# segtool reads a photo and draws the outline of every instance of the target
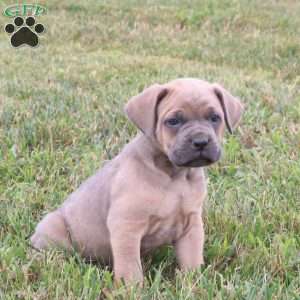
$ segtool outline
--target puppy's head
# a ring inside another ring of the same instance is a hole
[[[174,165],[182,167],[199,167],[211,164],[219,160],[221,153],[221,141],[226,126],[230,133],[237,125],[241,117],[243,107],[240,101],[218,84],[211,84],[199,79],[178,79],[163,85],[155,84],[146,89],[140,94],[132,98],[126,105],[125,110],[130,120],[146,135],[157,143],[162,151],[167,155],[169,159]]]

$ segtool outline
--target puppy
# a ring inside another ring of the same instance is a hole
[[[165,84],[154,84],[130,100],[126,105],[125,110],[129,118],[141,131],[114,159],[106,164],[69,196],[61,207],[45,216],[38,225],[31,239],[33,247],[40,249],[58,246],[71,250],[75,248],[83,257],[108,263],[112,261],[116,281],[122,278],[127,282],[143,281],[141,255],[162,245],[174,245],[178,262],[181,269],[188,270],[196,268],[203,264],[203,252],[204,234],[202,218],[202,207],[206,192],[206,182],[203,168],[219,160],[221,155],[221,142],[226,126],[230,133],[240,120],[243,108],[240,101],[219,85],[196,79],[186,78],[175,80]]]

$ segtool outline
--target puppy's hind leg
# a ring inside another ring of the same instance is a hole
[[[62,213],[58,210],[50,213],[43,218],[37,226],[35,232],[32,236],[30,240],[33,247],[39,250],[46,249],[53,247],[61,247],[71,251],[72,247],[72,244],[69,232],[63,217]]]

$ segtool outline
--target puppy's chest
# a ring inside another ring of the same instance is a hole
[[[178,185],[174,184],[170,190],[166,191],[164,197],[160,201],[155,213],[149,217],[149,222],[147,232],[146,232],[142,241],[142,250],[147,251],[165,244],[172,244],[178,240],[183,235],[188,232],[193,223],[194,218],[198,217],[201,213],[202,205],[206,192],[204,183],[198,182],[198,185],[194,186],[189,183],[184,185],[182,183]]]
[[[142,251],[146,252],[162,245],[171,244],[175,243],[181,236],[185,234],[188,230],[191,225],[191,221],[192,215],[176,215],[172,218],[162,219],[156,216],[151,216],[149,222],[149,226],[147,232],[144,236],[142,240]]]
[[[194,180],[178,180],[167,186],[157,198],[155,215],[163,220],[168,220],[176,222],[176,220],[180,220],[184,217],[197,212],[200,210],[204,199],[206,195],[206,183],[204,177],[200,176]]]

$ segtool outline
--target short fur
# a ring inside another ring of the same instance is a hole
[[[127,282],[143,280],[141,261],[140,255],[165,244],[174,245],[180,269],[187,270],[196,268],[203,264],[203,252],[204,234],[202,218],[202,205],[207,192],[203,167],[212,164],[220,158],[221,150],[220,144],[224,133],[225,125],[231,131],[239,122],[243,109],[241,103],[221,86],[196,79],[186,78],[175,80],[163,85],[155,84],[130,100],[125,109],[129,118],[141,131],[114,159],[107,163],[68,197],[61,207],[47,215],[38,225],[31,239],[33,246],[38,249],[44,249],[54,246],[62,246],[69,250],[74,248],[86,258],[100,260],[106,263],[112,262],[116,280],[122,278]]]

